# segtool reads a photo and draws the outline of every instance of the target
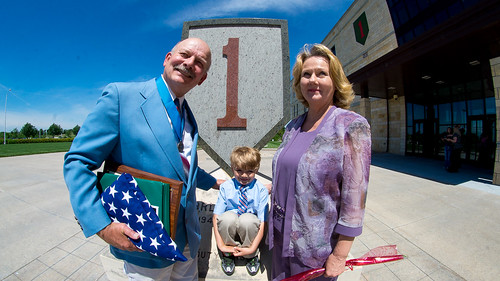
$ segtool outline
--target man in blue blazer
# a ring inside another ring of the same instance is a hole
[[[166,56],[164,62],[164,73],[158,78],[145,82],[123,83],[112,83],[106,87],[94,110],[87,117],[65,158],[64,165],[64,177],[69,190],[72,207],[86,237],[96,234],[111,245],[111,252],[118,258],[125,260],[125,271],[130,279],[154,280],[197,280],[197,253],[200,243],[200,229],[197,212],[195,191],[196,187],[204,189],[217,188],[223,180],[217,180],[198,167],[197,152],[198,130],[195,119],[184,98],[187,92],[204,81],[211,63],[211,54],[209,46],[201,39],[189,38],[178,43]],[[112,223],[100,201],[100,195],[96,186],[97,178],[93,171],[101,166],[108,159],[138,169],[184,182],[175,242],[189,261],[173,263],[137,249],[128,238],[137,239],[140,235],[121,223]],[[185,109],[180,112],[170,110],[175,99],[179,100],[179,108]]]

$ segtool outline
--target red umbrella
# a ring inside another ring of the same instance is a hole
[[[397,254],[397,249],[396,245],[388,245],[386,246],[381,246],[373,249],[368,252],[360,258],[352,259],[346,261],[346,266],[352,270],[353,270],[353,266],[359,266],[382,263],[394,261],[403,259],[406,256]],[[292,276],[288,278],[283,279],[282,281],[304,281],[311,280],[324,274],[326,268],[318,268],[310,270]]]

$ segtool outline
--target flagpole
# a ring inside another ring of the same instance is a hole
[[[6,92],[5,107],[5,111],[4,126],[4,146],[6,143],[6,118],[7,114],[6,116],[7,102],[8,94],[11,90],[10,88],[8,92]]]

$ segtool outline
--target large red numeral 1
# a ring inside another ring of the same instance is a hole
[[[227,59],[227,71],[226,94],[226,114],[224,118],[217,118],[217,130],[240,129],[246,129],[246,119],[240,118],[238,115],[238,85],[239,45],[239,38],[229,38],[227,45],[223,47],[223,54]]]
[[[363,30],[363,28],[361,20],[357,22],[359,23],[358,24],[361,35],[361,38],[364,38],[365,36]]]

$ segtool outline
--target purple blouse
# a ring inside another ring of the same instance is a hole
[[[296,256],[304,264],[311,267],[321,267],[332,252],[339,234],[352,237],[360,235],[363,221],[371,157],[371,143],[370,128],[365,118],[353,112],[339,108],[332,107],[323,119],[317,129],[311,132],[302,132],[301,127],[307,113],[293,120],[287,125],[282,144],[278,149],[273,160],[273,182],[271,212],[269,230],[269,243],[271,249],[276,242],[283,245],[282,257]],[[273,235],[275,231],[281,234],[276,237],[283,237],[282,241],[275,241]]]

